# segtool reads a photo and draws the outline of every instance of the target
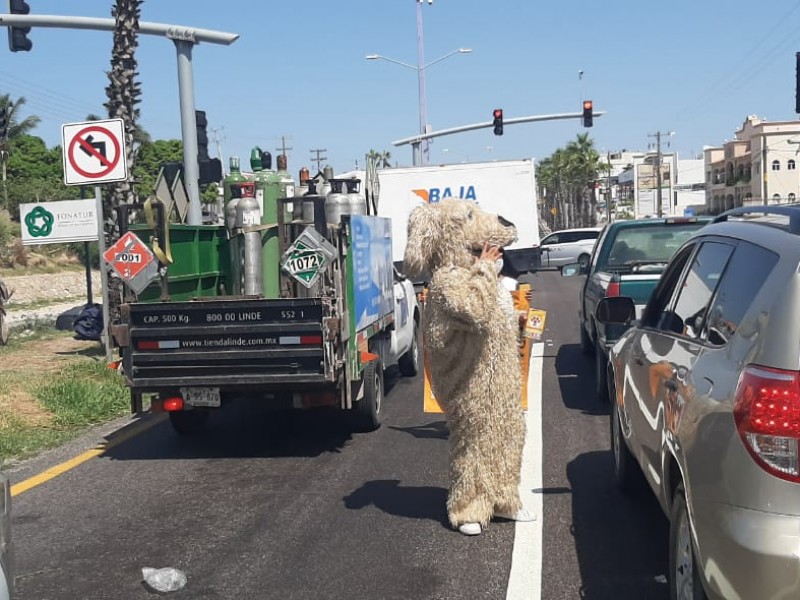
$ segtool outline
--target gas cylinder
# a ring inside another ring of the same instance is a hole
[[[262,152],[260,148],[255,147],[251,149],[250,162],[251,169],[253,173],[252,179],[255,183],[255,198],[259,205],[259,211],[260,215],[264,215],[264,205],[265,187],[273,172],[263,167]]]
[[[240,198],[238,197],[240,193],[238,183],[232,185],[231,192],[237,196],[232,198],[227,202],[225,209],[225,224],[228,231],[228,252],[229,256],[228,265],[228,271],[226,279],[227,294],[237,295],[242,293],[241,288],[241,257],[240,240],[236,233],[237,204]]]
[[[308,180],[309,190],[302,198],[302,220],[304,225],[313,225],[318,233],[327,237],[327,226],[325,220],[325,209],[326,197],[317,193],[315,179]]]
[[[223,188],[224,202],[226,207],[231,198],[231,185],[246,181],[248,179],[241,173],[240,166],[240,160],[238,156],[232,156],[229,161],[229,173],[223,180]]]
[[[329,182],[331,186],[331,192],[326,196],[325,207],[325,217],[327,224],[332,225],[339,226],[342,215],[350,213],[350,201],[347,194],[343,190],[344,180],[332,179]]]
[[[308,193],[310,176],[309,170],[305,167],[302,167],[299,172],[298,185],[295,189],[295,197],[298,198],[293,204],[293,220],[299,220],[303,218],[303,204],[301,197]]]
[[[260,231],[254,231],[243,232],[241,236],[242,240],[244,258],[242,272],[242,286],[244,295],[259,295],[263,293],[261,261],[261,240]],[[236,227],[240,229],[258,225],[260,221],[259,208],[255,196],[255,182],[243,182],[239,184],[242,196],[239,200],[236,207]]]
[[[349,210],[350,214],[367,215],[367,205],[366,198],[360,191],[361,180],[353,178],[346,181],[348,200],[349,198]]]

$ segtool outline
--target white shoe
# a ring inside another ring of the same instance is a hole
[[[521,522],[529,522],[536,521],[537,515],[523,508],[519,510],[516,514],[508,514],[500,512],[494,514],[495,518],[499,518]]]
[[[468,536],[472,536],[479,535],[482,531],[480,523],[474,522],[470,522],[462,524],[458,528],[460,533]]]

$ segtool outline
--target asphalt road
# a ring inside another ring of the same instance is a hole
[[[147,417],[152,427],[95,458],[14,498],[13,532],[16,548],[20,600],[134,599],[151,597],[142,584],[141,567],[177,567],[189,577],[186,587],[170,596],[197,599],[501,599],[506,598],[515,533],[514,523],[498,522],[474,539],[450,530],[445,513],[447,432],[442,416],[422,413],[422,379],[407,379],[391,374],[383,425],[376,433],[350,435],[333,414],[272,413],[252,404],[235,405],[215,414],[205,437],[178,438],[164,419]],[[628,499],[613,489],[608,445],[608,407],[595,401],[592,361],[580,354],[576,316],[579,281],[544,272],[533,277],[535,305],[548,311],[544,350],[541,401],[543,440],[542,493],[544,500],[540,589],[530,589],[527,598],[666,599],[667,522],[650,494]],[[16,483],[100,442],[108,427],[10,470]]]

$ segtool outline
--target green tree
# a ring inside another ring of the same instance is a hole
[[[133,171],[137,194],[140,200],[145,200],[154,190],[156,180],[162,166],[169,162],[183,162],[183,148],[181,140],[157,140],[152,142],[145,142],[140,145],[137,154],[137,161]]]
[[[8,93],[0,96],[0,112],[6,111],[8,123],[8,131],[7,136],[10,141],[21,136],[29,134],[39,123],[41,119],[37,116],[33,115],[21,118],[21,110],[26,101],[25,97],[20,97],[13,101]]]
[[[14,217],[18,217],[20,203],[78,198],[79,192],[78,188],[66,186],[63,182],[63,174],[62,151],[60,145],[49,150],[41,138],[24,134],[11,141],[7,167],[7,175],[8,209]]]

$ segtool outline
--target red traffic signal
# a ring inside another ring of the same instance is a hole
[[[503,135],[503,109],[493,109],[493,118],[494,134],[500,136],[498,135]]]
[[[583,100],[583,127],[593,127],[593,104],[592,100]]]

